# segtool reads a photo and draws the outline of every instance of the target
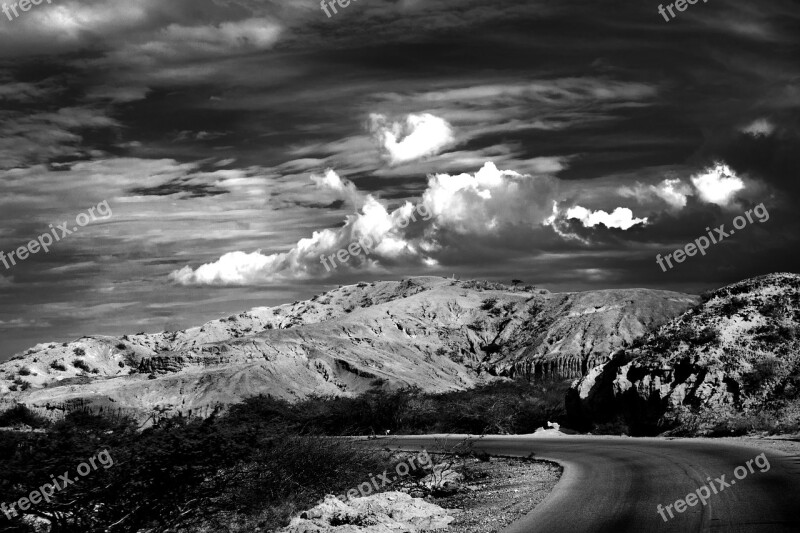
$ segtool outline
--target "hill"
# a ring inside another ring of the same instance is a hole
[[[677,434],[740,434],[755,431],[796,431],[800,424],[800,275],[779,273],[742,281],[705,294],[701,305],[684,313],[627,347],[615,352],[610,360],[594,368],[574,384],[568,395],[567,407],[572,420],[585,427],[615,422],[635,434],[653,434],[671,430]]]
[[[577,378],[624,345],[696,304],[696,296],[666,291],[638,289],[555,293],[529,286],[519,289],[501,284],[428,277],[344,286],[304,301],[271,308],[262,307],[182,331],[130,335],[85,337],[66,344],[39,344],[0,366],[0,402],[21,402],[42,413],[56,414],[79,405],[137,415],[163,413],[206,416],[219,408],[259,393],[294,401],[312,395],[353,396],[375,387],[396,388],[414,385],[431,392],[461,390],[502,377],[551,378]]]

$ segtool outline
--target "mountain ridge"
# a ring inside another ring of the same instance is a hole
[[[376,386],[393,387],[417,386],[432,392],[465,389],[506,376],[533,379],[578,377],[616,349],[698,303],[698,296],[647,289],[615,289],[557,294],[530,285],[518,288],[496,283],[419,276],[398,281],[362,283],[337,288],[304,301],[273,307],[259,307],[182,331],[132,335],[85,337],[64,345],[41,343],[0,366],[0,402],[21,402],[43,413],[56,414],[80,405],[139,414],[155,411],[205,416],[226,405],[260,393],[295,400],[311,395],[356,395]]]

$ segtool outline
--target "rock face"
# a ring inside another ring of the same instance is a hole
[[[66,344],[39,344],[0,366],[0,403],[22,401],[39,412],[56,416],[79,402],[98,409],[151,415],[163,413],[206,416],[223,406],[260,393],[293,400],[312,395],[355,395],[375,386],[396,387],[415,385],[431,392],[466,389],[501,376],[535,379],[580,377],[585,370],[605,361],[613,351],[690,308],[699,298],[675,292],[638,289],[556,294],[530,286],[517,289],[500,284],[423,277],[394,282],[361,283],[336,289],[306,301],[269,308],[263,307],[182,331],[107,337],[85,337]]]
[[[614,353],[611,360],[590,370],[584,377],[574,383],[568,395],[567,408],[574,422],[585,427],[616,421],[628,426],[635,434],[653,434],[672,429],[687,434],[704,434],[726,427],[732,431],[754,423],[790,428],[800,424],[800,274],[773,274],[740,282],[706,294],[702,305],[683,314],[627,347]]]

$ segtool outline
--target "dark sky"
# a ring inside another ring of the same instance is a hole
[[[182,328],[247,308],[301,299],[343,283],[418,275],[451,275],[507,281],[515,278],[554,290],[649,286],[694,292],[772,271],[798,271],[800,135],[800,3],[794,0],[698,2],[667,23],[654,2],[547,0],[355,0],[328,18],[316,0],[56,0],[0,17],[0,248],[6,255],[65,221],[71,229],[80,213],[111,211],[35,254],[0,270],[0,360],[37,342],[64,341],[88,334],[119,334]],[[749,211],[751,221],[716,245],[664,271],[655,260],[703,236]],[[328,271],[319,260],[359,241],[373,243],[369,255],[359,251]]]

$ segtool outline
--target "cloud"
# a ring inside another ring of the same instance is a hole
[[[14,19],[13,23],[5,24],[0,34],[0,56],[18,58],[23,57],[71,54],[80,50],[104,50],[118,42],[135,35],[139,31],[145,31],[150,24],[168,17],[167,12],[176,10],[157,0],[139,0],[132,2],[125,0],[56,0],[51,3],[47,1]]]
[[[510,225],[540,225],[551,213],[551,203],[557,191],[557,181],[545,176],[523,175],[513,171],[501,171],[491,162],[486,164],[475,174],[466,173],[457,175],[437,174],[429,178],[428,188],[423,195],[423,202],[433,213],[438,224],[462,233],[485,234]]]
[[[729,206],[738,192],[745,189],[744,181],[735,174],[733,170],[725,164],[718,163],[712,168],[707,169],[703,172],[690,178],[701,200],[707,203],[712,203],[724,207]]]
[[[775,126],[767,119],[761,118],[756,120],[747,126],[741,129],[741,131],[754,137],[765,136],[770,136],[775,130]]]
[[[6,321],[0,319],[0,329],[32,328],[49,327],[50,325],[48,322],[35,319],[30,319],[16,318]]]
[[[13,82],[6,80],[1,80],[5,82],[0,85],[0,102],[29,102],[47,95],[48,91],[44,88],[33,83],[21,82]]]
[[[79,107],[64,107],[55,112],[37,113],[29,114],[12,111],[0,111],[0,169],[5,169],[46,162],[53,158],[66,156],[79,159],[83,154],[81,147],[84,138],[79,134],[84,130],[92,130],[117,127],[121,125],[103,111],[91,108]]]
[[[676,177],[675,179],[666,179],[654,186],[651,185],[650,188],[654,194],[669,204],[672,208],[681,209],[687,205],[687,197],[693,194],[691,186]]]
[[[337,199],[347,200],[357,208],[364,204],[365,198],[363,194],[359,192],[351,181],[342,179],[335,171],[329,168],[323,176],[312,175],[310,179],[314,182],[319,189],[325,190],[333,192]]]
[[[371,129],[385,156],[392,165],[409,162],[440,153],[442,149],[451,144],[455,141],[453,129],[449,123],[445,120],[430,114],[426,113],[418,115],[412,114],[407,116],[404,122],[396,122],[389,124],[386,117],[380,114],[370,114]]]
[[[316,276],[324,276],[325,272],[320,256],[334,254],[354,242],[369,240],[377,253],[385,257],[397,256],[402,253],[403,241],[394,234],[395,220],[377,200],[369,195],[359,213],[347,217],[345,225],[338,229],[326,229],[313,232],[312,237],[301,239],[289,252],[266,255],[259,251],[248,253],[238,251],[225,254],[216,262],[205,264],[194,270],[187,266],[170,274],[169,280],[181,285],[247,285],[265,283],[280,280],[305,279]],[[372,263],[366,255],[356,255],[351,257],[347,267],[354,268]]]
[[[112,103],[129,103],[145,99],[150,91],[149,87],[137,86],[124,87],[104,86],[92,89],[87,96],[92,99],[108,100]]]
[[[686,183],[679,178],[667,178],[654,185],[645,185],[641,183],[636,183],[633,187],[623,186],[618,189],[618,193],[625,197],[633,197],[641,202],[652,199],[655,197],[660,199],[676,210],[680,210],[687,206],[688,201],[688,197],[694,195],[694,190],[690,184]]]
[[[262,50],[270,48],[277,42],[281,32],[281,26],[270,19],[262,18],[254,18],[232,22],[224,22],[218,25],[188,26],[172,24],[167,27],[153,41],[140,45],[140,51],[148,55],[176,59],[184,59],[192,57],[222,55],[235,52],[253,50]]]
[[[527,83],[515,83],[499,85],[480,85],[422,93],[419,98],[432,102],[457,102],[481,100],[498,103],[515,99],[522,99],[547,103],[577,103],[585,101],[643,100],[651,98],[657,94],[656,88],[648,84],[635,82],[626,82],[587,77],[583,78],[569,77],[546,80],[539,80]]]
[[[571,219],[577,219],[581,221],[585,227],[594,227],[601,223],[609,228],[618,228],[623,230],[627,230],[638,224],[647,225],[648,218],[634,218],[632,210],[620,207],[616,208],[611,214],[601,210],[593,212],[581,206],[575,206],[568,209],[566,213],[566,218]]]
[[[321,255],[330,256],[356,242],[370,242],[370,253],[351,256],[346,264],[338,268],[375,270],[387,265],[399,262],[421,266],[438,264],[437,256],[450,254],[472,238],[491,237],[501,244],[519,233],[522,228],[532,232],[541,227],[551,212],[551,206],[557,190],[556,180],[547,176],[532,176],[499,169],[492,163],[486,163],[478,172],[457,175],[439,174],[429,176],[428,186],[417,203],[407,201],[392,211],[371,195],[365,195],[357,212],[346,217],[344,226],[314,231],[311,237],[302,239],[286,253],[263,254],[259,251],[248,253],[238,251],[225,254],[218,260],[193,270],[189,265],[170,273],[169,280],[182,285],[237,285],[260,284],[281,280],[326,277],[330,273],[322,266]],[[350,195],[358,192],[331,170],[324,176],[313,176],[316,185]]]

